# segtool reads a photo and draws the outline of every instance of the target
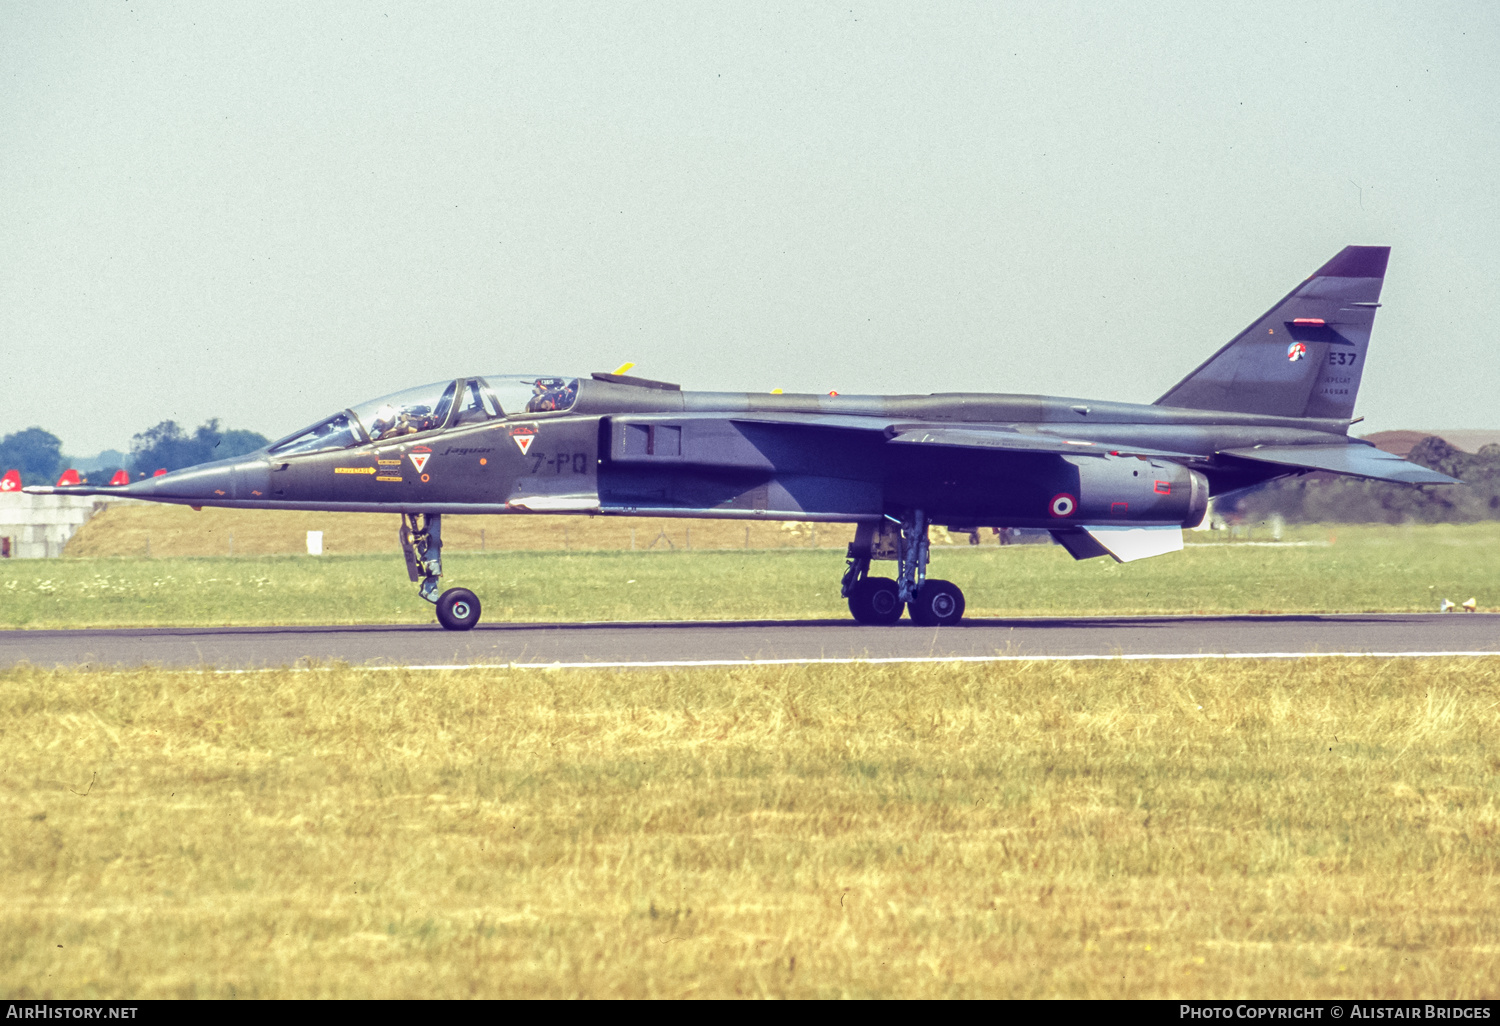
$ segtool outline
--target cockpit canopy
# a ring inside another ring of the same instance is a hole
[[[270,446],[271,455],[284,456],[348,447],[497,419],[525,417],[571,410],[578,396],[578,378],[525,375],[491,375],[450,380],[413,388],[351,407]]]

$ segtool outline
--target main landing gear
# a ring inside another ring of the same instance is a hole
[[[419,583],[419,596],[435,604],[437,619],[444,628],[450,630],[469,630],[478,623],[481,613],[480,602],[473,592],[462,588],[454,588],[438,594],[438,581],[442,574],[441,561],[441,514],[405,514],[399,532],[410,580]]]
[[[951,582],[925,578],[929,553],[928,521],[922,510],[908,512],[899,522],[890,517],[878,524],[860,524],[848,552],[848,567],[842,581],[842,592],[856,621],[863,624],[893,624],[900,620],[903,609],[909,610],[912,623],[925,626],[946,626],[956,624],[962,617],[965,606],[963,592]],[[898,579],[868,576],[871,559],[897,561]]]

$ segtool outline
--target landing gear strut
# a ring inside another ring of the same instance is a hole
[[[469,630],[479,622],[481,611],[479,600],[470,590],[459,588],[451,589],[438,595],[439,580],[442,575],[441,558],[441,514],[405,514],[399,532],[410,580],[419,583],[419,596],[436,606],[437,619],[446,630]]]
[[[895,624],[902,615],[904,604],[899,595],[896,582],[888,578],[868,576],[870,563],[880,539],[878,532],[885,524],[862,523],[857,526],[855,541],[849,545],[847,568],[841,583],[841,595],[846,598],[852,615],[860,624],[879,625]]]
[[[929,555],[928,520],[923,510],[906,512],[900,520],[890,516],[878,524],[859,524],[855,541],[849,546],[848,563],[841,590],[856,621],[865,624],[892,624],[898,621],[904,608],[909,610],[913,623],[926,626],[943,626],[955,624],[962,618],[965,603],[962,591],[950,582],[925,578]],[[897,561],[898,579],[868,576],[872,558]]]

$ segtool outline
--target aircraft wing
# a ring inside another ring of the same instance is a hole
[[[727,419],[735,423],[747,423],[829,428],[848,430],[885,432],[897,421],[886,417],[846,414],[832,414],[813,412],[778,411],[773,413],[755,412],[735,413],[727,415]],[[708,419],[725,419],[726,415],[721,413],[687,414],[687,416]],[[678,414],[678,419],[687,419]]]
[[[1019,431],[1012,429],[971,426],[921,425],[904,425],[896,424],[886,431],[892,443],[1074,455],[1119,455],[1163,458],[1181,462],[1205,462],[1206,458],[1200,455],[1113,443],[1066,439],[1055,435]]]
[[[1458,480],[1365,444],[1343,444],[1304,446],[1266,446],[1223,450],[1219,454],[1303,470],[1322,470],[1347,475],[1404,484],[1457,484]]]
[[[1048,433],[1020,430],[1011,426],[964,424],[960,425],[915,423],[890,418],[812,413],[780,412],[734,415],[733,422],[772,424],[880,432],[891,442],[896,444],[1071,455],[1118,455],[1160,458],[1187,463],[1205,463],[1210,459],[1203,455],[1116,443],[1068,439]]]

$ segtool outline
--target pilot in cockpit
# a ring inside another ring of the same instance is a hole
[[[424,405],[415,405],[400,407],[388,405],[377,410],[373,420],[370,433],[373,439],[378,441],[409,434],[430,430],[436,426],[431,407]]]
[[[449,383],[433,407],[430,390],[422,389],[426,394],[419,399],[415,394],[390,397],[396,402],[388,402],[380,406],[370,419],[370,439],[377,441],[434,430],[445,425],[455,397],[456,383]]]
[[[533,384],[533,396],[527,404],[527,412],[545,412],[569,409],[576,398],[577,381],[561,378],[539,378]]]

